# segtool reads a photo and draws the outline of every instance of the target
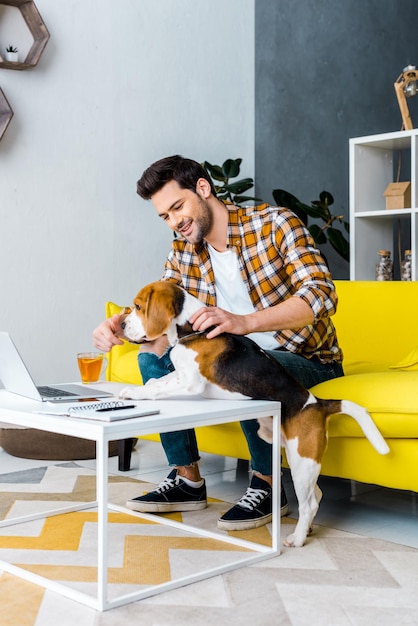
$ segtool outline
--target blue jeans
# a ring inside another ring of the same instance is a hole
[[[304,387],[309,388],[326,380],[339,377],[344,375],[342,365],[336,362],[325,364],[282,350],[268,350],[269,354],[280,362]],[[194,429],[186,430],[160,434],[161,440],[169,465],[174,466],[186,466],[198,461],[200,458]],[[247,441],[251,457],[251,464],[252,470],[267,476],[272,475],[272,446],[257,436],[259,425],[257,420],[247,420],[240,423]],[[170,357],[171,348],[161,357],[152,353],[139,353],[138,362],[144,384],[151,378],[160,378],[174,370]]]

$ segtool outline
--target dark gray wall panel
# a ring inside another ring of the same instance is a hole
[[[256,50],[255,54],[256,118],[255,124],[256,146],[255,173],[257,195],[272,203],[271,191],[275,188],[284,188],[306,202],[316,199],[321,190],[329,190],[335,198],[335,210],[348,216],[349,200],[348,139],[352,137],[400,130],[402,121],[392,85],[406,64],[418,64],[418,0],[256,0]],[[335,278],[348,278],[348,265],[331,249],[325,248],[326,253]],[[418,96],[409,102],[414,125],[418,127]]]

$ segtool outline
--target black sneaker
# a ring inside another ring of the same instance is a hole
[[[231,531],[253,529],[264,525],[270,522],[272,518],[272,490],[269,484],[254,474],[245,494],[237,504],[226,512],[218,521],[218,528]],[[282,488],[281,495],[281,516],[287,515],[289,511],[287,500],[284,490]]]
[[[158,486],[155,490],[148,493],[143,496],[137,497],[127,501],[126,505],[129,509],[140,512],[162,513],[175,512],[183,512],[203,509],[207,507],[206,490],[205,482],[201,487],[194,488],[185,483],[177,473],[177,469],[174,469]]]

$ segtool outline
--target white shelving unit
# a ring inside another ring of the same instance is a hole
[[[393,258],[398,255],[397,245],[394,249],[394,232],[397,221],[402,222],[402,229],[409,233],[410,245],[403,246],[412,250],[412,281],[418,280],[417,261],[418,229],[418,192],[417,188],[418,144],[418,129],[350,139],[350,251],[351,255],[350,272],[350,280],[375,280],[375,269],[378,249],[390,250]],[[384,193],[389,183],[411,181],[411,207],[387,211]],[[402,158],[402,178],[397,182],[398,159]]]

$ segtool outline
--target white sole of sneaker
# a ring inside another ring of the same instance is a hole
[[[237,521],[235,522],[230,522],[219,519],[217,523],[217,526],[219,529],[232,531],[237,530],[247,530],[257,528],[271,522],[272,518],[272,514],[257,520],[250,520],[242,522]],[[289,514],[289,508],[288,503],[281,508],[280,512],[280,516],[283,517]]]
[[[270,523],[272,519],[272,515],[271,514],[264,517],[257,519],[241,521],[230,521],[219,519],[217,523],[217,527],[222,530],[233,531],[248,530],[257,528]]]
[[[126,507],[133,511],[145,513],[159,513],[182,512],[201,510],[207,508],[207,501],[202,501],[190,503],[177,503],[179,504],[171,503],[143,503],[132,501],[126,501]]]
[[[257,528],[271,522],[272,518],[271,514],[265,517],[255,520],[250,520],[242,522],[237,521],[235,522],[230,522],[219,519],[217,523],[217,528],[224,530],[228,530],[232,531],[237,530],[247,530]],[[280,508],[280,516],[283,517],[289,514],[289,505],[287,504]]]

